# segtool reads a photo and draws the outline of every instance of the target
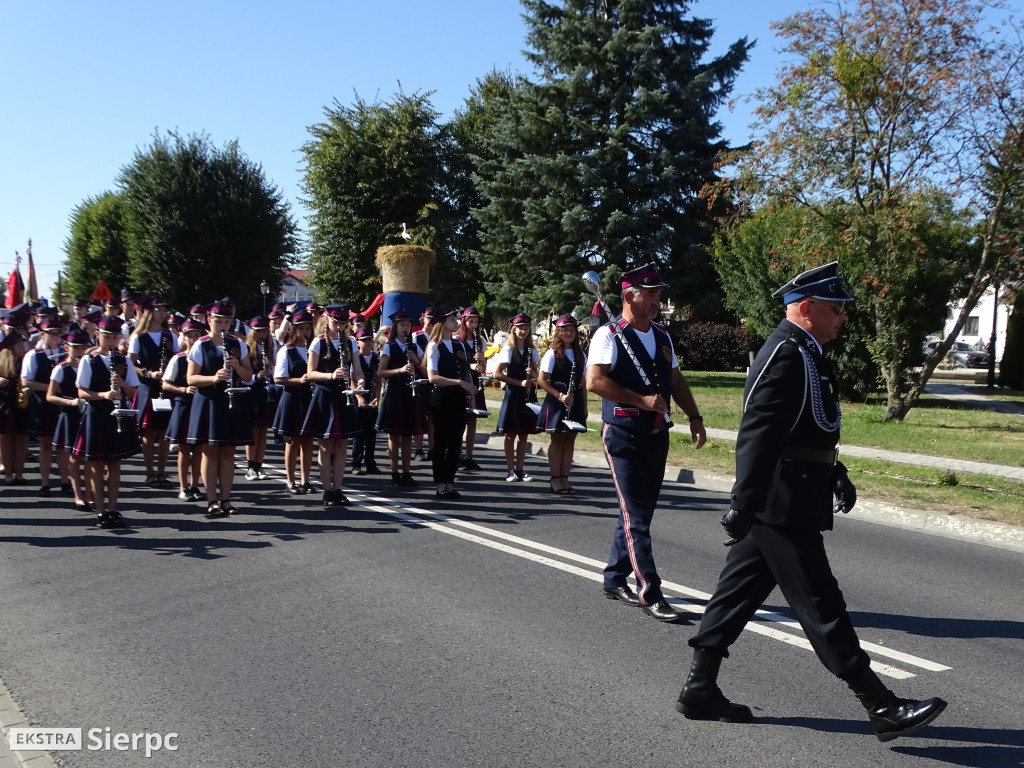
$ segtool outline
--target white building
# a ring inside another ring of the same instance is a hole
[[[996,361],[1001,358],[1005,344],[1008,319],[1013,307],[1000,302],[996,307],[994,289],[990,287],[983,295],[967,319],[964,326],[956,340],[964,342],[983,350],[991,338],[993,323],[996,322]],[[951,307],[943,332],[943,338],[947,337],[952,330],[955,321],[958,316],[962,305],[956,304]],[[1000,296],[1005,295],[1001,289]]]
[[[302,301],[310,301],[314,298],[315,291],[304,282],[309,271],[301,270],[286,270],[281,285],[281,293],[278,301],[290,303]]]

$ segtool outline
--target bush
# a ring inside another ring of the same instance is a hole
[[[757,346],[753,336],[745,329],[719,323],[693,323],[682,328],[676,343],[681,366],[687,370],[702,371],[730,371],[738,368],[745,369],[749,362],[748,356],[750,351],[756,350]]]

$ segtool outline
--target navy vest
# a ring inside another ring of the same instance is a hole
[[[616,364],[608,373],[609,378],[621,386],[640,394],[660,394],[670,405],[672,392],[671,377],[671,341],[661,325],[651,324],[655,339],[655,354],[653,360],[634,330],[624,318],[616,323],[609,324],[616,347]],[[602,418],[604,422],[642,433],[651,432],[661,420],[658,414],[629,405],[602,399]],[[646,373],[651,386],[645,385],[642,377],[624,345],[629,345]]]

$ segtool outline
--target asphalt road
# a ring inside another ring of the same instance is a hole
[[[690,722],[672,710],[690,655],[686,645],[725,558],[719,526],[724,494],[668,484],[654,525],[655,553],[669,596],[692,620],[669,626],[600,595],[600,574],[617,513],[607,471],[585,468],[574,475],[576,497],[553,496],[544,483],[506,484],[497,452],[479,452],[486,471],[459,478],[465,499],[438,506],[426,489],[392,495],[387,477],[351,478],[351,509],[323,511],[314,496],[289,497],[277,483],[239,481],[241,516],[215,522],[162,492],[139,488],[138,466],[129,463],[129,491],[121,508],[133,525],[121,531],[100,531],[86,517],[35,498],[32,486],[0,491],[0,675],[33,725],[178,735],[174,752],[53,752],[59,766],[129,765],[226,766],[792,766],[1024,766],[1022,554],[842,518],[828,538],[833,565],[860,633],[888,684],[901,696],[944,696],[951,707],[922,733],[883,745],[874,738],[857,700],[820,666],[776,591],[763,619],[736,644],[719,680],[728,696],[753,707],[757,721],[750,725]],[[529,460],[536,476],[547,476],[540,460]],[[421,462],[414,473],[426,482],[430,470]]]

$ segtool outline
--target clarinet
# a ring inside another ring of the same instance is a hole
[[[170,336],[166,335],[162,331],[161,336],[159,367],[159,373],[156,385],[153,389],[152,396],[155,400],[163,397],[163,372],[165,371],[167,363],[167,354],[170,346],[169,342]]]
[[[533,365],[533,353],[532,330],[524,337],[523,356],[526,369],[526,377],[528,381],[525,394],[525,406],[536,415],[540,413],[541,408],[538,402],[536,390],[536,382],[529,373]]]
[[[351,394],[352,390],[351,383],[351,366],[352,362],[351,347],[347,336],[343,328],[339,333],[339,345],[340,365],[347,371],[346,375],[343,379],[344,387],[345,401],[346,405],[351,405]],[[332,346],[329,338],[326,338],[327,346]]]
[[[461,358],[456,354],[456,360],[460,373],[460,378],[475,387],[473,380],[468,357],[465,346],[460,340],[459,344],[463,346],[463,357]],[[475,394],[467,391],[466,396],[468,412],[480,418],[487,418],[491,415],[488,411],[476,408]],[[454,339],[453,341],[453,354],[454,352]]]
[[[129,416],[137,414],[137,410],[127,409],[123,392],[119,386],[111,382],[111,391],[119,398],[117,406],[113,409],[112,414],[115,418],[117,433],[122,433],[124,425]],[[123,379],[127,373],[127,363],[123,358],[114,363],[113,352],[111,355],[111,373],[117,375]]]
[[[567,390],[567,395],[575,400],[577,395],[578,379],[578,358],[580,353],[574,348]],[[570,431],[577,432],[583,432],[587,431],[586,426],[569,418],[571,409],[569,405],[564,405],[565,410],[562,416],[562,422]]]
[[[406,360],[413,365],[413,372],[407,375],[407,385],[411,387],[413,397],[419,397],[419,385],[421,380],[418,376],[419,358],[415,351],[416,345],[410,334],[406,342]]]
[[[228,371],[230,378],[225,382],[226,386],[225,390],[228,398],[228,408],[232,410],[235,406],[234,400],[235,392],[233,385],[233,372],[230,366],[229,361],[228,337],[225,332],[223,336],[224,347],[223,362],[222,370]]]

